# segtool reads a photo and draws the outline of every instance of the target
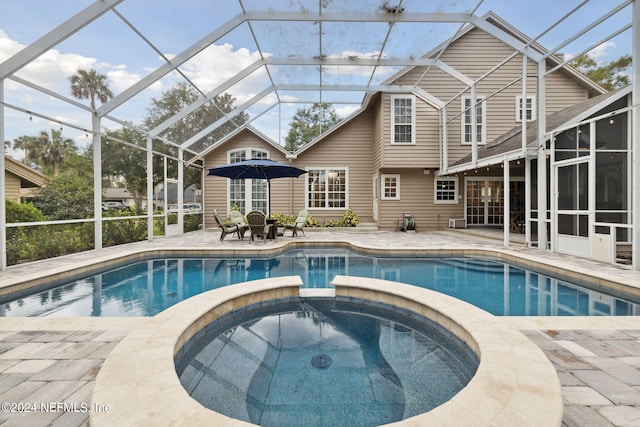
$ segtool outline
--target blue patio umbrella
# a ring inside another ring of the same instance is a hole
[[[273,179],[291,177],[289,178],[298,177],[307,171],[288,165],[266,159],[251,159],[221,166],[209,168],[208,175],[224,177],[231,179],[266,179],[268,183],[268,202],[270,207],[270,180]]]

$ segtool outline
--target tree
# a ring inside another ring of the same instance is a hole
[[[162,133],[162,137],[179,144],[185,142],[234,109],[235,98],[226,93],[215,97],[209,102],[194,111],[175,123]],[[154,98],[144,121],[145,127],[150,130],[156,127],[180,112],[186,107],[197,101],[202,96],[193,87],[185,83],[179,83],[165,92],[158,99]],[[222,138],[248,121],[250,117],[245,113],[240,113],[215,129],[191,146],[190,149],[199,152]],[[186,187],[192,183],[200,187],[202,171],[196,168],[186,168],[184,182]],[[154,150],[164,153],[177,157],[177,149],[167,144],[154,144]],[[169,176],[177,176],[177,162],[169,162],[168,167]],[[154,175],[161,179],[164,171],[156,169],[154,164]],[[162,162],[154,162],[161,168]]]
[[[92,183],[87,179],[74,173],[67,173],[51,178],[45,187],[44,186],[34,198],[33,205],[37,208],[50,220],[76,219],[89,217],[93,211],[93,188]]]
[[[25,159],[31,162],[46,174],[58,175],[62,163],[67,159],[76,154],[77,148],[73,139],[62,137],[62,130],[51,129],[50,135],[46,130],[41,131],[38,137],[24,136],[19,137],[14,140],[14,148],[25,150]]]
[[[38,138],[31,136],[24,135],[15,139],[13,143],[13,148],[17,150],[24,150],[24,163],[31,167],[43,169],[39,163],[39,149]]]
[[[69,78],[71,85],[71,92],[73,96],[79,99],[89,99],[92,111],[96,109],[95,102],[96,98],[102,103],[106,102],[114,96],[107,83],[107,76],[100,74],[94,69],[88,71],[83,69],[78,69],[76,74],[70,77]]]
[[[235,98],[226,93],[215,97],[211,101],[197,109],[172,125],[162,135],[171,141],[180,144],[186,141],[215,122],[234,109]],[[164,93],[159,99],[153,98],[152,103],[144,123],[147,129],[153,129],[180,112],[186,107],[197,101],[202,96],[193,87],[185,83],[179,83]],[[200,151],[228,134],[248,121],[249,117],[246,113],[240,113],[233,118],[215,129],[190,148]]]
[[[124,180],[125,187],[134,198],[137,214],[141,214],[142,210],[142,201],[147,191],[146,158],[146,151],[116,142],[111,142],[102,146],[102,158],[103,174],[120,177]],[[106,135],[115,139],[128,142],[135,146],[144,147],[147,141],[144,136],[128,127],[124,127],[120,129],[108,131]],[[151,203],[151,196],[147,199]]]
[[[598,62],[587,54],[585,54],[573,60],[570,64],[584,74],[589,78],[603,87],[608,90],[613,90],[628,85],[630,82],[629,76],[624,72],[631,64],[633,58],[629,55],[625,55],[617,59],[606,63]]]
[[[311,108],[301,108],[297,110],[290,124],[290,128],[285,141],[285,149],[293,153],[302,146],[321,134],[323,131],[328,129],[338,123],[341,119],[333,109],[331,104],[325,103],[314,103]]]

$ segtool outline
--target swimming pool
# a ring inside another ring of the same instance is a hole
[[[267,307],[258,305],[224,315],[208,326],[206,333],[189,343],[189,349],[176,355],[176,368],[182,384],[191,396],[206,407],[234,418],[269,427],[294,425],[304,427],[332,425],[374,426],[402,420],[428,411],[449,400],[465,386],[476,371],[479,361],[471,349],[460,339],[440,326],[425,318],[403,316],[390,306],[375,307],[361,302],[307,298],[303,300],[275,302]]]
[[[601,289],[587,287],[490,259],[456,257],[452,258],[417,256],[371,256],[343,248],[306,248],[287,251],[272,257],[251,256],[150,259],[133,263],[25,295],[7,296],[0,300],[0,316],[152,316],[185,299],[211,289],[260,278],[299,275],[307,288],[325,288],[335,275],[362,276],[402,282],[435,290],[466,301],[495,315],[514,316],[631,315],[640,313],[640,301],[629,296],[606,293]]]

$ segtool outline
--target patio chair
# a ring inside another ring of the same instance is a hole
[[[251,241],[253,242],[255,237],[262,236],[264,243],[265,243],[273,225],[266,223],[266,218],[265,214],[259,211],[252,211],[246,214],[248,226],[251,236]]]
[[[223,224],[217,211],[217,210],[214,209],[214,217],[217,223],[221,230],[220,241],[223,241],[226,235],[235,233],[239,230],[237,225],[227,226]]]
[[[229,216],[232,223],[238,227],[237,234],[238,232],[238,237],[242,240],[246,231],[249,229],[248,225],[240,211],[234,209],[230,212]]]
[[[307,219],[309,215],[307,210],[301,210],[293,224],[284,224],[283,227],[284,227],[283,236],[286,230],[292,230],[292,237],[298,236],[297,235],[298,230],[302,232],[303,236],[307,237],[306,236],[303,229],[306,224]]]

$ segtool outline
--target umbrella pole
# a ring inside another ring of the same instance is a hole
[[[270,179],[267,179],[268,185],[268,195],[267,216],[265,217],[270,218],[270,212],[271,208],[270,203],[270,198],[271,190]]]

